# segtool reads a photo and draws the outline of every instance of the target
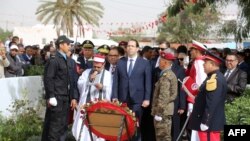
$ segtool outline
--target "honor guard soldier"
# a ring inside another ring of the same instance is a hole
[[[207,51],[207,55],[204,56],[203,59],[205,61],[204,66],[204,70],[207,75],[207,77],[200,87],[199,89],[199,93],[195,99],[193,110],[190,117],[189,126],[190,129],[198,131],[198,133],[200,141],[219,141],[220,139],[220,131],[222,131],[225,123],[225,102],[227,91],[227,84],[224,75],[219,71],[219,67],[223,60],[215,55],[208,52]]]

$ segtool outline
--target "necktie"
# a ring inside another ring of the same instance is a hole
[[[133,59],[130,59],[130,62],[128,72],[129,77],[130,76],[132,71],[133,63]]]
[[[112,65],[111,70],[112,75],[115,71],[116,66]]]
[[[226,79],[227,80],[230,74],[230,70],[227,70],[225,77]]]

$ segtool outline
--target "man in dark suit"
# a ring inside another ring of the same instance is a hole
[[[228,54],[226,57],[226,65],[227,69],[224,75],[226,79],[227,83],[228,90],[227,93],[227,102],[231,102],[235,99],[234,98],[238,97],[242,95],[246,87],[247,81],[247,73],[244,71],[237,68],[238,62],[239,62],[237,56],[234,54]]]
[[[112,74],[113,75],[115,71],[116,67],[118,61],[120,56],[119,55],[118,48],[116,47],[112,48],[111,48],[109,52],[107,57],[108,63],[105,64],[105,68],[106,70],[111,72]]]
[[[204,66],[204,70],[207,75],[207,77],[203,82],[199,89],[199,94],[196,96],[195,101],[193,108],[193,110],[190,116],[189,127],[190,129],[198,131],[199,139],[201,141],[215,141],[220,140],[220,131],[222,131],[224,127],[226,121],[225,120],[225,102],[227,91],[226,81],[223,75],[219,70],[219,67],[222,61],[222,59],[212,54],[207,54],[209,55],[204,56],[205,61]]]
[[[132,39],[128,41],[127,49],[126,47],[127,53],[127,57],[120,59],[116,67],[116,72],[115,70],[113,81],[112,98],[113,100],[118,99],[120,102],[127,103],[128,107],[134,111],[136,116],[139,120],[139,124],[141,120],[143,107],[148,107],[150,103],[151,91],[151,85],[152,87],[151,80],[151,72],[150,63],[146,60],[138,56],[137,51],[138,53],[139,47],[138,41]],[[137,136],[132,140],[140,141],[140,132],[138,129],[137,134]]]
[[[250,84],[250,72],[249,68],[250,68],[249,64],[245,61],[245,52],[238,52],[237,55],[239,62],[237,67],[242,70],[246,72],[247,74],[247,83]]]

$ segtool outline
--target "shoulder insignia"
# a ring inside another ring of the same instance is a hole
[[[206,85],[206,90],[209,91],[214,91],[217,87],[217,83],[216,76],[218,75],[214,74],[213,74],[209,80],[207,80]]]

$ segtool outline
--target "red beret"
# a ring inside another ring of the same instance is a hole
[[[127,46],[128,43],[126,41],[122,41],[118,43],[120,44],[117,46]]]
[[[174,55],[170,53],[165,53],[164,51],[162,52],[161,52],[160,56],[161,54],[161,58],[169,60],[175,60],[176,59]]]
[[[205,55],[204,54],[203,59],[207,59],[212,61],[218,64],[220,64],[224,61],[223,60],[215,55]]]

